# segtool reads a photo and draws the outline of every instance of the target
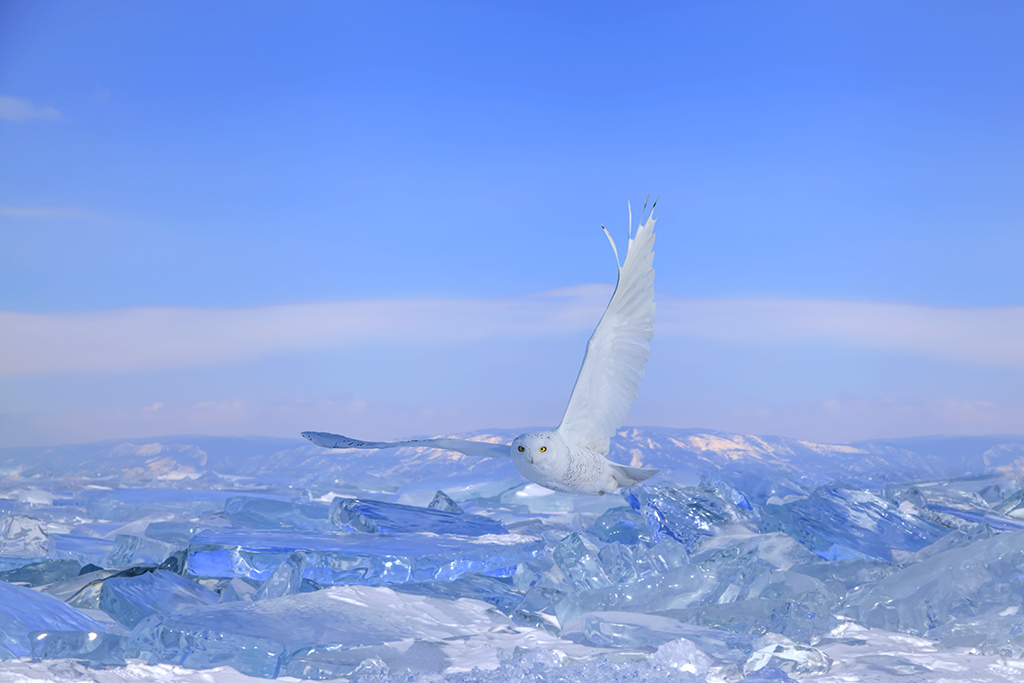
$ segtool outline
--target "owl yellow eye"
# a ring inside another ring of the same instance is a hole
[[[540,453],[541,452],[545,452],[547,449],[546,445],[539,448]]]
[[[525,447],[523,446],[519,446],[518,449],[519,452],[523,452],[525,451]]]

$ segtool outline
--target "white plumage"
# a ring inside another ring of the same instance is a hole
[[[392,448],[404,446],[430,447],[454,451],[473,456],[511,457],[518,471],[529,480],[553,490],[572,493],[602,495],[647,479],[659,470],[633,468],[613,463],[606,458],[612,436],[625,420],[643,377],[653,331],[655,314],[653,253],[655,219],[652,212],[629,238],[625,259],[619,267],[616,288],[600,321],[589,341],[581,368],[560,425],[554,430],[526,433],[515,438],[510,446],[455,439],[425,439],[394,442],[368,442],[323,432],[303,432],[302,436],[318,445],[330,448]],[[618,251],[609,233],[609,237],[618,264]]]

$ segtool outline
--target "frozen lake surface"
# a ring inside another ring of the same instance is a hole
[[[327,451],[295,439],[179,437],[59,447],[0,449],[0,681],[249,681],[268,678],[388,682],[621,681],[916,681],[999,682],[1024,680],[1024,437],[941,437],[831,445],[700,431],[649,428],[620,431],[610,457],[627,465],[662,468],[658,477],[613,495],[594,497],[554,493],[521,480],[509,461],[469,458],[430,451]],[[456,436],[507,443],[519,430]]]

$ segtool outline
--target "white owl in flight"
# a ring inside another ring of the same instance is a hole
[[[611,438],[623,424],[643,378],[653,332],[655,311],[653,253],[655,219],[653,215],[655,201],[649,216],[629,238],[625,259],[618,268],[617,284],[609,304],[589,341],[581,368],[560,425],[554,430],[524,433],[513,440],[510,446],[475,441],[445,438],[384,442],[363,441],[325,432],[303,432],[302,436],[322,447],[345,449],[380,449],[406,446],[444,449],[472,456],[511,457],[516,468],[528,480],[555,491],[579,494],[602,495],[653,477],[659,470],[634,468],[614,463],[606,459]],[[619,257],[615,243],[607,229],[602,226],[610,242],[618,265]]]

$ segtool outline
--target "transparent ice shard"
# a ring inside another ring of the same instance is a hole
[[[1013,659],[1021,659],[1024,654],[1024,609],[1015,605],[1003,609],[998,614],[987,614],[978,618],[957,619],[931,631],[929,637],[936,639],[946,648],[971,648],[986,654],[994,654]]]
[[[193,489],[137,488],[112,488],[96,486],[90,486],[75,492],[75,498],[92,518],[114,521],[128,522],[151,515],[173,514],[188,518],[197,518],[223,509],[224,500],[236,494],[226,491],[213,491]]]
[[[713,628],[753,634],[768,632],[776,633],[800,642],[810,642],[834,628],[837,622],[833,614],[839,598],[820,581],[794,572],[769,572],[753,585],[734,591],[728,590],[720,596],[720,602],[663,612],[683,621]]]
[[[762,560],[776,569],[786,570],[798,565],[810,563],[824,563],[819,557],[807,549],[790,536],[779,531],[753,535],[703,537],[694,549],[692,562],[699,563],[714,557],[721,558],[733,558],[746,557],[750,560],[757,559]]]
[[[405,593],[451,599],[464,598],[471,598],[491,604],[506,614],[511,614],[522,605],[524,595],[516,590],[511,581],[477,574],[472,574],[450,581],[435,581],[423,583],[411,583],[394,585],[395,590]]]
[[[922,562],[928,561],[937,554],[956,548],[965,546],[980,540],[986,539],[993,536],[991,529],[984,525],[979,525],[966,531],[954,530],[942,537],[937,541],[916,552],[893,550],[893,561],[899,568]]]
[[[438,490],[435,495],[432,501],[428,504],[428,508],[457,514],[464,513],[463,509],[451,498],[441,490]]]
[[[756,530],[756,517],[751,511],[738,507],[733,501],[721,498],[715,489],[707,488],[682,487],[678,488],[667,484],[641,484],[626,489],[624,496],[631,507],[644,518],[654,540],[659,541],[667,537],[674,539],[684,545],[688,552],[695,546],[699,537]]]
[[[78,575],[82,565],[78,561],[66,559],[62,560],[44,560],[30,563],[9,571],[0,572],[0,581],[12,583],[23,583],[29,586],[39,586],[54,583]]]
[[[306,562],[306,555],[301,551],[294,551],[279,565],[253,596],[252,600],[263,600],[281,597],[299,592],[302,584],[302,577]]]
[[[718,497],[730,501],[738,507],[750,511],[754,511],[754,506],[745,494],[729,482],[719,475],[709,475],[702,476],[702,478],[698,485],[698,488],[714,492]]]
[[[576,590],[585,590],[604,587],[612,584],[598,559],[599,552],[595,546],[584,538],[577,532],[572,532],[557,545],[552,554],[553,559]]]
[[[1024,520],[1012,518],[992,509],[984,498],[979,493],[960,491],[944,483],[920,484],[890,493],[890,497],[894,503],[924,519],[948,528],[969,532],[977,525],[983,524],[997,531],[1017,530],[1024,529]]]
[[[512,578],[513,584],[517,590],[524,592],[535,586],[539,585],[560,590],[566,592],[573,589],[548,553],[536,558],[518,564]]]
[[[535,586],[527,590],[513,616],[517,623],[527,623],[558,632],[560,627],[556,615],[555,606],[565,597],[566,593],[554,588]]]
[[[100,591],[99,607],[119,623],[131,629],[147,616],[175,611],[189,606],[214,604],[220,599],[216,593],[194,582],[167,571],[157,570],[134,576],[114,576],[105,580]]]
[[[719,475],[702,480],[702,484],[710,484],[712,488],[717,488],[719,481],[732,488],[755,509],[764,505],[770,500],[774,499],[787,502],[805,497],[811,493],[813,486],[808,487],[806,481],[797,481],[761,467],[760,469],[746,469],[742,471],[723,471]]]
[[[159,564],[178,548],[162,541],[128,534],[118,534],[114,540],[114,545],[104,563],[105,567],[125,567],[135,564]]]
[[[659,646],[650,660],[653,664],[685,674],[689,674],[699,679],[705,677],[713,662],[694,642],[684,638],[679,638]]]
[[[56,531],[56,533],[66,533],[70,535],[99,538],[111,538],[118,531],[124,528],[125,524],[121,522],[83,522],[76,524],[66,532],[62,531]]]
[[[781,531],[791,536],[816,554],[828,560],[860,558],[892,561],[892,549],[916,551],[932,543],[948,533],[948,529],[901,510],[887,500],[868,491],[832,486],[818,487],[809,497],[779,505],[768,503],[761,509],[761,532]]]
[[[874,583],[896,572],[898,568],[895,564],[876,560],[851,559],[828,562],[819,562],[794,566],[792,571],[810,576],[826,584],[837,596],[842,597],[851,591],[860,587]]]
[[[683,566],[644,576],[633,582],[583,591],[568,596],[556,606],[559,622],[565,623],[591,612],[623,611],[659,614],[697,625],[749,633],[772,631],[803,641],[826,632],[835,625],[832,613],[839,598],[823,583],[814,578],[791,571],[778,571],[757,556],[758,545],[751,543],[746,545],[732,546],[710,555],[700,564]]]
[[[227,499],[224,504],[224,514],[234,528],[271,529],[290,529],[310,531],[329,531],[333,529],[328,513],[329,509],[327,505],[318,503],[295,503],[267,498],[244,496],[236,496]]]
[[[709,600],[711,596],[720,594],[724,589],[706,567],[696,566],[685,566],[662,573],[652,574],[628,584],[621,584],[570,594],[556,606],[559,623],[566,623],[588,612],[621,611],[657,613],[667,610],[683,608]]]
[[[864,625],[923,636],[955,619],[970,619],[1024,605],[1024,586],[1020,578],[1024,573],[1024,530],[996,536],[936,554],[927,561],[908,566],[889,576],[854,592],[846,598],[842,613]]]
[[[219,603],[232,602],[238,602],[253,601],[260,586],[254,586],[252,582],[241,578],[233,578],[226,582],[221,590]]]
[[[209,528],[210,525],[187,521],[163,521],[150,523],[143,533],[148,538],[160,541],[176,547],[185,547],[196,533],[205,528]]]
[[[1021,489],[993,505],[993,510],[998,513],[1007,517],[1020,520],[1024,520],[1024,489]]]
[[[59,630],[105,632],[105,628],[99,623],[54,597],[31,589],[0,582],[0,659],[5,651],[16,657],[28,656],[32,653],[28,635],[34,631]]]
[[[66,534],[54,534],[50,537],[53,542],[54,548],[53,558],[58,559],[73,559],[84,565],[91,564],[102,566],[106,561],[114,547],[114,541],[110,539]]]
[[[427,533],[385,534],[354,534],[348,533],[316,534],[270,530],[225,530],[205,530],[194,538],[189,548],[188,568],[193,575],[228,578],[237,576],[264,581],[295,550],[304,551],[307,559],[303,577],[321,585],[355,584],[376,585],[454,579],[469,573],[487,573],[506,569],[510,575],[517,564],[543,554],[545,545],[542,539],[510,534],[479,536],[443,536]]]
[[[832,660],[828,655],[812,647],[793,644],[777,644],[765,646],[753,652],[743,668],[743,674],[749,675],[764,669],[778,669],[788,674],[799,674],[803,676],[810,676],[823,674],[828,672],[832,665]]]
[[[629,506],[617,506],[609,509],[599,516],[594,523],[594,534],[602,541],[608,543],[616,542],[631,545],[640,540],[650,540],[650,535],[643,517]]]
[[[624,583],[636,580],[641,574],[641,569],[633,553],[629,548],[619,543],[610,543],[598,551],[598,560],[602,570],[610,583]]]
[[[92,631],[47,630],[49,631],[35,631],[30,634],[31,657],[39,659],[71,658],[99,666],[113,666],[125,664],[124,649],[128,637],[117,634]]]
[[[665,572],[691,563],[687,545],[670,537],[666,537],[649,547],[645,544],[638,544],[630,549],[637,567],[638,574],[643,575],[652,572]]]
[[[77,608],[99,609],[99,595],[103,580],[117,574],[116,570],[99,570],[85,572],[58,582],[44,588],[43,591]]]
[[[50,541],[46,532],[46,523],[38,519],[22,515],[10,515],[3,518],[0,522],[0,569],[6,570],[41,559],[47,558],[50,553]],[[9,563],[14,566],[4,566]]]
[[[514,624],[485,603],[467,599],[449,600],[398,593],[386,588],[347,586],[256,602],[223,604],[150,617],[132,632],[130,647],[147,661],[173,662],[195,669],[227,664],[246,674],[267,677],[286,675],[308,678],[340,677],[352,675],[364,661],[375,658],[386,664],[393,675],[409,672],[441,672],[450,665],[452,654],[477,642],[512,636]]]
[[[505,527],[498,521],[479,515],[444,511],[365,499],[335,498],[330,505],[330,522],[341,530],[377,534],[389,534],[419,532],[473,536],[507,533]]]

